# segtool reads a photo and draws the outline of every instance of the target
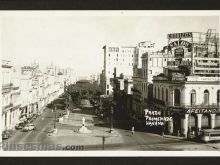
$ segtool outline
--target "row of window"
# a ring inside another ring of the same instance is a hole
[[[133,54],[129,54],[127,55],[126,53],[126,57],[134,57],[134,55]],[[109,54],[109,57],[111,57],[111,54]],[[118,53],[117,56],[118,58]],[[124,53],[123,56],[124,58]],[[121,54],[121,56],[122,56],[122,55]]]
[[[160,90],[159,88],[158,91],[156,87],[155,87],[154,95],[155,99],[157,94],[157,99],[160,99],[164,101],[164,92],[166,92],[166,96],[165,101],[168,102],[168,90],[164,91],[163,87],[161,91]],[[181,94],[180,90],[176,89],[174,91],[174,105],[179,107],[181,98]],[[193,88],[193,90],[191,90],[190,95],[190,102],[191,106],[195,105],[196,103],[196,92]],[[203,97],[203,104],[205,105],[209,105],[209,92],[208,90],[204,90]],[[217,104],[220,104],[220,90],[218,90],[217,93]],[[161,99],[160,97],[161,95]]]
[[[131,59],[127,59],[127,60],[123,58],[124,59],[120,59],[119,57],[119,59],[117,58],[115,59],[114,60],[115,61],[122,61],[123,60],[123,63],[125,61],[129,61],[133,62],[133,60]],[[114,61],[112,60],[114,59],[110,60],[109,61],[110,64],[110,61]]]
[[[119,52],[119,48],[115,47],[109,47],[109,52]]]
[[[196,103],[196,91],[193,89],[190,93],[190,101],[191,105],[195,105]],[[203,96],[204,100],[203,98],[204,101],[202,102],[206,105],[209,105],[209,91],[207,90],[205,90]],[[220,90],[218,90],[217,93],[217,104],[220,104]]]
[[[135,51],[134,50],[122,50],[122,53],[129,53],[127,52],[131,53]]]

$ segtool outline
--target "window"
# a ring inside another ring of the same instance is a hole
[[[196,101],[196,91],[194,90],[192,90],[190,94],[190,101],[191,99],[190,103],[191,101],[191,106],[195,105]]]
[[[204,104],[207,105],[209,104],[209,92],[210,91],[206,90],[204,92]]]
[[[151,62],[151,57],[150,60]]]
[[[107,95],[109,95],[109,91],[107,89]]]
[[[220,90],[218,90],[217,93],[217,105],[220,105]]]
[[[109,89],[109,85],[107,85],[107,89]]]
[[[110,53],[109,56],[110,58]]]
[[[180,106],[180,91],[177,89],[175,89],[174,92],[174,106]]]

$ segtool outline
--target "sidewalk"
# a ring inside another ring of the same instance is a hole
[[[64,119],[62,123],[57,123],[57,126],[58,132],[49,136],[48,137],[52,143],[56,144],[60,144],[64,146],[69,145],[78,145],[89,146],[94,145],[101,146],[103,142],[103,135],[105,138],[105,144],[117,144],[122,143],[124,142],[122,137],[118,131],[116,130],[115,129],[113,133],[109,133],[109,128],[105,127],[100,127],[94,126],[94,122],[93,117],[92,115],[79,114],[75,113],[70,113],[69,117],[68,119]],[[85,117],[85,125],[88,129],[92,131],[91,133],[87,133],[83,134],[84,133],[78,133],[79,128],[82,126],[82,117]]]
[[[94,121],[93,116],[84,114],[70,113],[68,117],[69,118],[63,118],[63,121],[62,121],[58,123],[63,124],[75,126],[82,126],[82,120],[83,116],[85,118],[85,122],[86,126],[94,126]]]
[[[179,136],[168,135],[164,135],[164,138],[169,138],[183,140],[187,140],[185,137]]]

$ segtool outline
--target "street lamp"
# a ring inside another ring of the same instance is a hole
[[[110,131],[108,132],[113,133],[113,121],[114,107],[114,101],[111,106],[110,113]]]
[[[56,105],[54,105],[54,129],[56,129]]]

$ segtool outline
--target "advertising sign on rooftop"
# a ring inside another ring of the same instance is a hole
[[[187,32],[183,33],[176,33],[168,34],[167,38],[168,36],[168,39],[173,39],[186,38],[192,38],[193,36],[192,32]]]

